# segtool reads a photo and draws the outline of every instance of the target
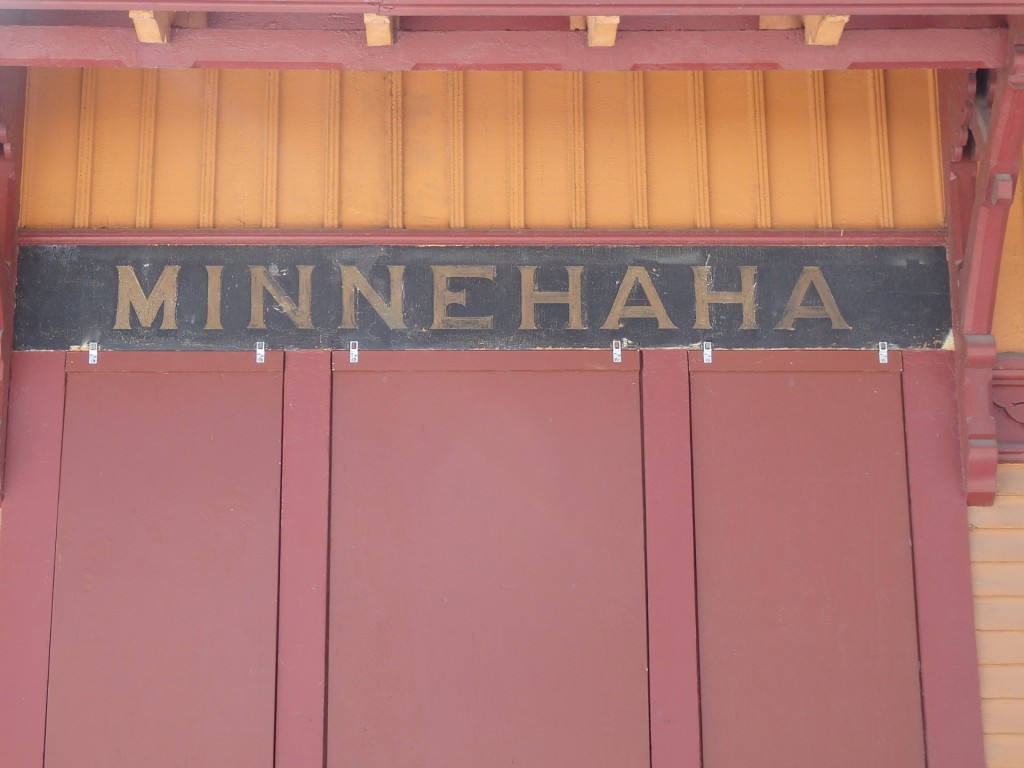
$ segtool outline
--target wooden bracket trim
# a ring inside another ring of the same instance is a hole
[[[1016,24],[1010,28],[1010,66],[996,72],[986,72],[980,80],[971,118],[973,140],[981,143],[969,222],[963,246],[955,306],[958,385],[967,503],[974,505],[989,505],[994,502],[996,465],[999,459],[992,391],[996,349],[992,333],[994,309],[1001,257],[1010,208],[1019,174],[1021,150],[1024,145],[1024,26]],[[956,216],[952,205],[950,220],[954,258],[958,249],[957,229],[962,227],[964,216]],[[957,197],[957,190],[951,190],[951,200]],[[953,169],[963,163],[950,162]]]

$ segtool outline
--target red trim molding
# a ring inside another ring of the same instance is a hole
[[[330,350],[287,351],[285,359],[282,453],[282,493],[279,588],[278,656],[275,758],[276,768],[296,768],[323,765],[325,741],[326,659],[331,417],[331,354]]]
[[[652,768],[676,766],[700,766],[701,744],[696,608],[695,564],[688,354],[680,350],[648,350],[642,352],[642,402],[647,558],[650,724]]]
[[[987,75],[987,90],[978,93],[966,110],[975,141],[981,145],[976,177],[960,163],[952,163],[954,180],[965,179],[963,186],[951,189],[951,225],[954,255],[960,250],[959,234],[963,231],[962,209],[965,189],[973,187],[974,197],[962,251],[958,296],[955,300],[957,335],[957,371],[967,502],[973,505],[989,505],[994,501],[996,465],[998,461],[996,423],[992,408],[992,373],[996,358],[992,326],[999,269],[1009,212],[1019,175],[1020,157],[1024,136],[1024,26],[1017,22],[1011,27],[1010,66]]]
[[[394,15],[640,15],[708,15],[808,14],[834,11],[835,5],[817,0],[747,0],[743,4],[730,0],[590,0],[582,2],[571,0],[399,0],[377,0],[148,0],[146,7],[158,10],[195,11],[325,13],[358,13],[369,12]],[[1019,12],[1019,0],[846,0],[843,9],[851,14],[998,14]],[[136,0],[0,0],[0,8],[22,9],[28,6],[39,9],[113,10],[127,11],[139,6]]]
[[[21,230],[18,235],[19,245],[414,245],[436,246],[451,245],[650,245],[706,246],[710,245],[847,246],[922,246],[947,245],[948,237],[944,230],[555,230],[282,230],[257,229],[237,230],[75,230]]]

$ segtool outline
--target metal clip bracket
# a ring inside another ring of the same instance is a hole
[[[88,364],[93,365],[98,364],[98,342],[88,342]]]
[[[879,363],[884,364],[888,363],[888,342],[878,342],[878,355]]]
[[[612,359],[613,363],[622,363],[622,344],[621,340],[614,340],[612,343]]]
[[[359,345],[358,341],[351,341],[349,345],[349,362],[353,364],[358,363],[359,359]]]
[[[713,357],[713,344],[710,342],[702,342],[702,362],[705,364],[711,364]]]
[[[260,341],[255,343],[256,364],[264,364],[266,357],[266,342]]]

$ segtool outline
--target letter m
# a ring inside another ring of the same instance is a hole
[[[161,329],[176,329],[176,312],[178,264],[164,267],[150,294],[146,295],[132,266],[117,266],[118,276],[118,298],[114,329],[131,329],[130,312],[134,310],[142,327],[152,328],[158,310],[163,309]]]

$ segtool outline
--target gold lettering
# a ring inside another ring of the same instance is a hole
[[[130,311],[134,310],[142,327],[152,328],[158,310],[163,309],[161,329],[176,329],[177,276],[180,269],[180,265],[170,265],[164,267],[150,294],[146,296],[132,266],[117,266],[118,276],[118,299],[114,329],[130,329]]]
[[[842,317],[836,301],[819,267],[805,266],[802,271],[795,285],[782,318],[775,327],[776,330],[794,330],[796,319],[829,318],[833,329],[851,330],[851,328]],[[813,285],[821,301],[821,305],[803,305],[808,289]]]
[[[386,302],[382,297],[369,283],[365,277],[355,266],[340,266],[342,285],[342,322],[339,327],[343,329],[357,329],[356,308],[356,294],[362,295],[374,310],[385,322],[390,329],[403,329],[407,327],[403,318],[404,278],[404,266],[389,266],[391,303]]]
[[[206,268],[208,275],[207,317],[205,330],[222,330],[221,310],[222,292],[222,275],[224,267],[220,265],[208,265]]]
[[[623,318],[657,318],[659,329],[673,329],[678,328],[671,321],[646,268],[639,266],[632,266],[627,268],[611,309],[601,329],[615,329],[621,327]],[[646,299],[646,304],[626,305],[635,286],[640,287]]]
[[[451,291],[448,282],[450,278],[474,278],[494,280],[496,271],[494,265],[482,266],[454,265],[456,266],[432,266],[434,285],[434,308],[432,329],[480,330],[493,328],[493,315],[477,317],[475,316],[453,317],[446,314],[450,305],[466,306],[466,290]]]
[[[694,329],[711,329],[710,304],[741,304],[743,319],[739,329],[757,329],[755,300],[756,278],[756,266],[740,266],[741,289],[735,292],[729,291],[711,291],[711,269],[707,266],[694,266],[695,318]]]
[[[249,266],[251,285],[251,316],[248,329],[265,329],[264,293],[269,293],[275,302],[296,327],[302,329],[312,329],[311,310],[312,284],[311,279],[314,266],[300,265],[296,267],[299,277],[299,301],[298,306],[285,292],[275,279],[268,274],[266,266]]]
[[[582,266],[567,266],[568,282],[568,290],[564,292],[556,291],[537,291],[535,276],[537,266],[523,266],[519,268],[521,275],[521,319],[520,330],[536,330],[536,304],[567,304],[569,309],[569,329],[574,330],[585,329],[582,312]]]

